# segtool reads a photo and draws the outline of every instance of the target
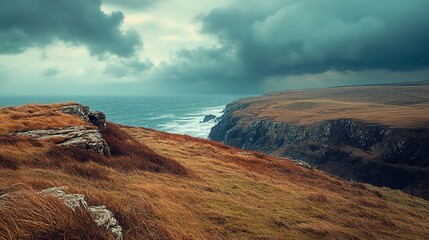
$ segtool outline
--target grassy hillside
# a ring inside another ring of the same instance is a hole
[[[236,115],[257,118],[266,118],[281,122],[302,125],[310,125],[326,119],[352,119],[399,128],[410,128],[429,127],[429,84],[422,83],[408,86],[359,86],[332,88],[301,90],[274,93],[261,97],[246,98],[240,101],[243,104],[250,104],[250,106],[240,111],[236,111]]]
[[[90,204],[105,205],[112,211],[124,229],[124,239],[333,239],[429,239],[429,202],[394,190],[347,182],[318,171],[297,166],[286,159],[280,159],[253,152],[247,152],[210,141],[186,136],[169,134],[142,128],[134,128],[108,123],[106,132],[101,133],[111,148],[111,157],[80,149],[59,147],[53,141],[40,141],[9,135],[16,131],[44,128],[52,128],[89,124],[76,117],[57,112],[59,105],[35,105],[0,110],[0,195],[7,193],[10,199],[0,202],[0,238],[9,239],[62,238],[111,239],[105,231],[94,226],[85,212],[73,212],[65,207],[57,199],[38,196],[35,191],[55,186],[68,186],[71,192],[84,193]]]

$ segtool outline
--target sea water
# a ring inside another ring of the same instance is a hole
[[[101,111],[105,113],[108,121],[126,125],[151,128],[166,132],[184,134],[203,138],[207,138],[211,128],[215,125],[215,121],[202,123],[204,116],[211,114],[220,117],[226,104],[238,99],[243,96],[221,95],[216,95],[204,96],[200,95],[194,96],[150,96],[128,97],[123,96],[107,97],[0,97],[0,107],[13,106],[34,103],[46,104],[50,103],[67,102],[76,102],[90,106],[91,110]]]

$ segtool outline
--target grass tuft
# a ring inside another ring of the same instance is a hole
[[[113,239],[109,232],[96,226],[88,212],[83,210],[78,209],[74,211],[70,209],[62,202],[54,197],[46,196],[42,196],[30,191],[21,191],[20,193],[9,195],[6,201],[0,201],[0,239],[14,240],[15,239],[43,239],[93,239]]]

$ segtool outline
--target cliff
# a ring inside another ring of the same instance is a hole
[[[362,184],[347,182],[314,169],[299,166],[285,158],[278,158],[250,151],[246,151],[208,140],[166,133],[144,128],[129,127],[103,121],[104,114],[94,113],[97,117],[91,120],[89,108],[79,103],[30,106],[0,108],[0,239],[428,239],[429,202],[399,191]],[[110,153],[93,148],[89,137],[80,131],[89,131]],[[63,144],[77,142],[81,144]]]
[[[370,183],[376,185],[398,189],[429,200],[429,88],[426,84],[407,86],[367,86],[282,92],[255,98],[246,98],[228,105],[222,118],[212,130],[209,138],[239,148],[302,160],[314,167],[347,180]]]

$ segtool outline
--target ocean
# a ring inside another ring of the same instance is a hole
[[[218,117],[221,116],[225,105],[244,96],[222,95],[201,96],[150,96],[128,97],[123,96],[107,97],[0,97],[0,107],[13,106],[17,106],[25,104],[36,103],[45,104],[63,102],[77,102],[89,106],[91,110],[101,111],[105,113],[108,121],[131,126],[144,127],[172,133],[185,134],[196,137],[207,138],[211,128],[215,125],[214,121],[203,123],[204,115],[212,114]]]

